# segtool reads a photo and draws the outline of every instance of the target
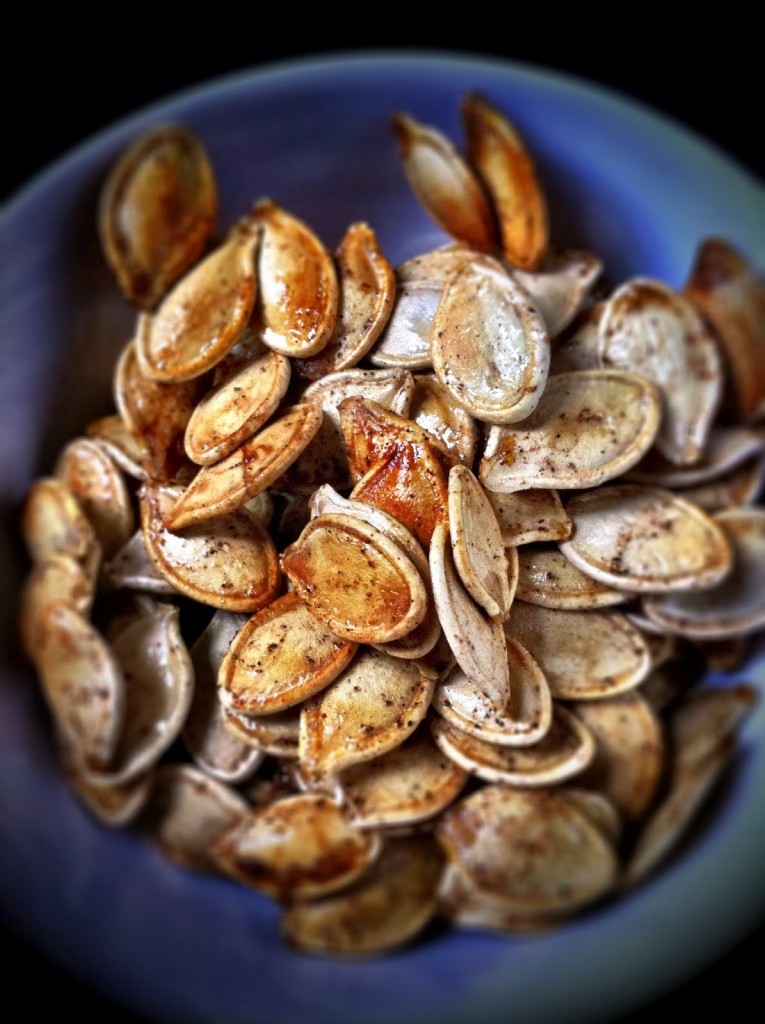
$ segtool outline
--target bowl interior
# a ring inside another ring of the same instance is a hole
[[[117,353],[132,334],[134,320],[102,259],[95,229],[99,188],[116,156],[141,131],[162,121],[180,121],[199,134],[211,156],[219,182],[221,231],[265,195],[305,220],[332,249],[352,220],[368,220],[393,264],[447,241],[415,200],[405,180],[390,128],[390,114],[401,109],[461,140],[459,101],[470,90],[480,90],[516,122],[534,155],[549,196],[554,241],[597,251],[614,282],[639,273],[682,285],[700,238],[722,234],[765,268],[765,203],[761,188],[736,166],[680,127],[589,85],[544,72],[495,62],[408,55],[303,62],[223,80],[139,113],[65,158],[11,200],[0,225],[0,338],[0,454],[6,583],[2,596],[4,659],[0,697],[0,910],[13,925],[81,976],[143,1013],[171,1021],[283,1022],[336,1020],[363,1004],[368,1021],[494,1021],[512,1013],[527,1024],[605,1019],[627,1011],[688,976],[739,938],[765,912],[765,713],[761,707],[747,724],[739,754],[719,796],[678,857],[640,890],[548,935],[530,941],[454,932],[442,932],[402,952],[374,961],[354,963],[301,956],[282,946],[272,902],[223,880],[198,877],[175,868],[131,832],[111,832],[91,821],[72,796],[59,768],[45,710],[15,645],[15,596],[26,565],[18,534],[18,511],[30,480],[49,471],[60,448],[94,418],[112,411],[111,376]],[[765,663],[761,654],[747,670],[747,678],[765,684]]]

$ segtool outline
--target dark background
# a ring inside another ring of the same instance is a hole
[[[645,103],[689,127],[725,151],[765,183],[765,149],[760,98],[762,61],[759,32],[717,9],[714,26],[696,22],[670,29],[661,16],[631,5],[619,23],[615,15],[593,15],[580,5],[564,25],[549,5],[533,14],[502,5],[501,23],[491,24],[484,4],[475,11],[448,9],[455,27],[447,31],[444,10],[433,9],[425,16],[431,30],[410,43],[382,26],[410,17],[403,8],[347,8],[348,14],[325,6],[318,28],[294,8],[282,24],[266,19],[255,6],[245,20],[230,8],[202,10],[174,4],[175,25],[162,28],[153,22],[154,14],[125,7],[110,8],[110,23],[52,22],[40,13],[18,14],[29,27],[19,35],[18,61],[3,62],[2,157],[0,161],[0,201],[9,197],[39,170],[116,120],[170,94],[221,75],[279,60],[349,49],[413,48],[489,55],[563,71],[606,85]],[[69,1010],[82,1021],[97,1017],[115,1024],[140,1024],[139,1019],[70,979],[7,931],[0,930],[4,1005],[23,1005],[26,1016],[54,1008],[58,1016]],[[623,1020],[623,1024],[651,1024],[666,1013],[687,1018],[690,1010],[705,1004],[761,1005],[761,958],[765,950],[765,931],[762,927],[737,948],[687,984]],[[368,27],[352,38],[337,35],[339,25],[356,21]]]

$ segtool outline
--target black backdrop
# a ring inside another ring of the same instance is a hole
[[[351,8],[348,15],[326,8],[318,14],[335,26],[335,33],[310,23],[295,9],[283,23],[266,20],[256,6],[245,21],[230,9],[207,11],[174,5],[175,25],[159,27],[146,12],[111,7],[108,21],[58,14],[56,24],[36,11],[18,13],[17,38],[6,34],[7,54],[0,75],[4,84],[0,170],[0,200],[9,196],[37,171],[118,118],[184,88],[230,72],[278,60],[350,48],[416,47],[501,57],[569,72],[608,86],[648,104],[692,128],[735,158],[765,183],[765,147],[760,109],[762,60],[758,33],[740,22],[726,24],[725,13],[718,8],[716,25],[684,24],[670,31],[659,15],[630,5],[623,15],[594,15],[578,4],[563,24],[551,10],[519,11],[505,5],[497,23],[460,24],[467,12],[450,11],[453,28],[436,9],[425,15],[430,31],[419,34],[387,31],[382,27],[405,18],[402,9]],[[99,1017],[115,1024],[140,1024],[139,1018],[73,981],[4,929],[0,933],[4,1004],[22,1006],[27,1016],[54,1008],[58,1016],[69,1010],[82,1020]],[[665,1014],[681,1015],[706,1004],[761,1005],[761,969],[756,966],[765,950],[765,929],[761,928],[721,960],[678,989],[623,1020],[623,1024],[650,1024]],[[367,25],[352,38],[335,34],[343,22]]]

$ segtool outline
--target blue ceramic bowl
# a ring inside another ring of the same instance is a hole
[[[447,931],[385,958],[362,962],[319,959],[291,952],[279,940],[273,903],[224,879],[200,877],[174,867],[131,832],[110,832],[90,819],[70,792],[54,755],[47,713],[13,642],[16,588],[26,567],[16,522],[23,495],[32,478],[48,471],[65,440],[80,432],[88,420],[111,410],[110,383],[115,356],[131,334],[133,320],[101,258],[95,227],[98,190],[115,158],[138,133],[161,121],[180,121],[198,133],[212,156],[222,197],[220,225],[229,224],[263,194],[306,220],[333,248],[351,220],[369,220],[393,263],[445,241],[408,190],[392,139],[389,115],[402,109],[460,139],[458,102],[466,91],[480,89],[515,121],[531,147],[550,197],[554,239],[599,251],[613,280],[640,273],[682,285],[699,239],[723,234],[765,269],[765,198],[761,186],[721,154],[678,126],[586,83],[505,63],[410,55],[301,62],[234,77],[191,91],[119,124],[64,159],[14,198],[0,220],[0,480],[5,520],[3,626],[7,631],[0,695],[0,915],[86,982],[97,985],[138,1013],[181,1024],[318,1024],[357,1019],[360,1007],[368,1024],[519,1020],[525,1024],[595,1022],[619,1016],[678,984],[729,948],[765,915],[765,700],[746,725],[738,755],[714,804],[678,856],[639,890],[555,932],[532,940]],[[765,687],[765,662],[758,657],[746,676]]]

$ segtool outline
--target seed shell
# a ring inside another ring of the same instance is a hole
[[[329,898],[293,904],[282,917],[282,932],[290,945],[306,952],[345,955],[368,955],[400,948],[421,932],[433,916],[436,908],[436,891],[441,875],[443,859],[435,843],[427,837],[387,839],[375,863],[354,886]]]
[[[688,300],[663,283],[645,278],[635,278],[621,285],[607,301],[599,327],[601,365],[638,373],[651,380],[662,390],[663,416],[655,442],[667,460],[679,465],[694,463],[700,458],[722,396],[723,371],[717,343],[699,314]]]
[[[637,463],[653,444],[661,417],[660,393],[651,382],[640,376],[619,371],[575,371],[552,376],[535,411],[518,426],[496,426],[490,431],[479,473],[481,481],[490,491],[507,492],[535,487],[568,489],[595,487],[623,473]]]
[[[621,614],[601,611],[569,611],[549,609],[515,600],[505,627],[508,635],[518,640],[538,662],[555,698],[566,700],[601,699],[634,688],[645,679],[651,668],[650,652],[640,632]]]
[[[86,782],[93,786],[121,786],[141,778],[155,765],[179,735],[190,708],[194,686],[194,674],[191,659],[180,632],[179,609],[172,605],[157,603],[149,613],[140,613],[106,632],[112,652],[124,676],[124,708],[119,738],[108,769],[100,768],[96,773],[84,772]]]
[[[325,348],[333,334],[337,319],[339,295],[337,275],[332,257],[312,230],[302,221],[287,212],[269,198],[256,202],[249,219],[262,233],[257,269],[259,284],[258,303],[255,320],[259,336],[268,347],[286,356],[301,358],[315,356]]]
[[[304,402],[291,407],[220,462],[202,468],[177,502],[166,523],[169,529],[178,530],[193,523],[215,518],[235,510],[270,486],[298,457],[318,431],[322,416],[320,408],[311,402]]]
[[[495,231],[493,213],[481,184],[461,154],[444,134],[404,113],[396,113],[392,120],[392,126],[407,178],[416,196],[433,219],[447,234],[479,251],[490,251],[494,246]]]
[[[377,758],[351,767],[341,773],[340,782],[343,802],[347,803],[351,820],[361,829],[414,824],[432,819],[455,799],[467,781],[467,772],[439,751],[427,728],[418,728],[405,742]]]
[[[264,807],[254,809],[215,839],[211,852],[219,868],[237,880],[284,902],[313,899],[326,896],[351,884],[364,873],[379,854],[381,841],[376,834],[359,830],[348,821],[345,811],[326,796],[319,794],[298,794],[277,800]]]
[[[504,705],[491,700],[459,669],[451,671],[437,684],[433,698],[433,705],[440,715],[456,728],[486,742],[501,746],[528,746],[539,742],[547,733],[552,723],[553,705],[550,687],[538,664],[525,647],[509,635],[506,640],[510,695]]]
[[[213,250],[184,276],[163,299],[155,313],[139,315],[135,349],[144,376],[158,381],[177,382],[197,377],[213,367],[236,343],[246,327],[253,311],[257,289],[254,255],[258,239],[257,233],[245,225],[238,225],[220,246]]]
[[[495,707],[504,708],[508,703],[510,692],[508,661],[504,632],[500,623],[486,615],[463,586],[454,565],[448,526],[442,523],[434,531],[430,551],[430,562],[435,603],[444,633],[458,663],[472,684],[485,695]]]
[[[458,269],[447,281],[431,326],[430,344],[434,370],[438,379],[451,393],[456,401],[478,419],[495,424],[515,423],[528,417],[534,410],[542,395],[548,375],[550,351],[547,327],[525,292],[500,266],[485,259]]]
[[[719,639],[756,633],[765,623],[765,591],[762,586],[765,575],[765,509],[733,509],[717,515],[715,521],[726,537],[734,553],[733,568],[729,575],[717,586],[705,591],[651,596],[644,600],[644,611],[657,628],[688,637],[702,639]]]
[[[103,251],[124,294],[133,302],[146,309],[151,309],[176,279],[193,264],[202,253],[212,231],[217,216],[218,198],[213,168],[200,139],[180,125],[158,125],[141,135],[124,153],[109,174],[100,197],[98,225]]]
[[[438,823],[436,834],[450,861],[458,865],[478,890],[496,900],[506,909],[517,913],[568,912],[593,902],[614,888],[617,875],[617,861],[611,844],[571,802],[550,789],[520,789],[502,784],[489,784],[448,808]]]
[[[240,783],[250,777],[263,761],[265,754],[240,740],[226,727],[223,708],[218,699],[217,681],[221,662],[238,632],[248,620],[247,616],[218,610],[190,650],[195,679],[193,699],[183,729],[184,744],[199,768],[221,781],[233,784]]]
[[[195,766],[188,764],[168,763],[159,767],[155,773],[149,802],[141,819],[141,826],[149,838],[168,859],[185,868],[202,872],[217,872],[217,866],[210,852],[213,841],[223,832],[245,816],[250,808],[243,796],[231,787],[213,778]]]
[[[744,424],[762,421],[765,409],[765,283],[753,267],[726,239],[709,237],[700,244],[685,290],[686,295],[713,327],[720,342],[725,358],[730,396],[726,404]]]
[[[192,525],[181,533],[167,528],[166,524],[176,512],[179,488],[155,487],[146,484],[140,493],[143,536],[148,554],[155,568],[177,591],[204,604],[236,612],[255,611],[271,601],[278,592],[280,577],[276,548],[270,536],[246,511],[236,510],[212,520]]]
[[[314,616],[338,637],[354,642],[379,643],[403,637],[422,621],[427,610],[428,596],[422,578],[409,557],[392,541],[374,527],[354,517],[343,514],[324,514],[310,521],[296,542],[288,547],[281,556],[282,569]]]
[[[457,763],[472,774],[488,782],[503,783],[520,787],[541,787],[564,781],[584,771],[592,761],[595,754],[595,741],[589,729],[572,716],[561,704],[554,708],[552,721],[545,735],[532,745],[520,747],[501,746],[479,736],[462,731],[442,719],[433,719],[431,726],[434,738],[440,749]]]
[[[359,763],[378,757],[403,743],[425,716],[433,694],[433,682],[422,674],[415,663],[395,658],[374,649],[362,649],[347,669],[332,684],[302,706],[300,722],[300,761],[309,776],[332,775]]]
[[[520,600],[550,608],[580,610],[618,605],[630,600],[630,594],[607,586],[583,572],[567,559],[559,548],[536,545],[527,545],[517,550],[519,571],[516,595]]]
[[[626,820],[635,821],[643,815],[655,797],[662,779],[665,766],[665,743],[662,725],[649,704],[640,693],[627,693],[600,701],[580,702],[573,706],[573,712],[595,737],[597,752],[593,763],[578,782],[591,787],[609,798]]]
[[[697,506],[665,490],[636,484],[622,484],[604,487],[574,496],[565,504],[574,524],[573,538],[560,544],[560,551],[580,570],[606,585],[636,593],[657,593],[710,588],[729,575],[732,564],[732,551],[725,534],[719,525]]]
[[[296,366],[297,371],[310,380],[318,381],[329,374],[354,367],[367,353],[375,343],[388,322],[395,299],[396,283],[393,269],[381,250],[378,239],[371,227],[363,222],[356,222],[348,228],[340,244],[336,257],[339,292],[339,305],[336,325],[330,340],[318,356],[301,360]]]
[[[275,411],[286,392],[290,379],[290,363],[287,358],[257,343],[247,363],[225,378],[196,405],[185,430],[184,445],[187,454],[192,461],[201,465],[208,465],[226,457],[261,428]]]
[[[475,601],[491,616],[504,620],[509,613],[515,589],[510,586],[509,565],[496,515],[480,484],[469,468],[458,464],[451,469],[448,482],[448,509],[450,533],[454,562],[462,582]],[[513,582],[517,581],[517,572]]]
[[[347,667],[357,648],[354,642],[343,640],[329,631],[311,613],[296,591],[291,591],[272,602],[244,624],[228,648],[218,674],[219,697],[224,706],[244,715],[263,715],[287,709],[314,695],[330,683]]]
[[[71,762],[79,768],[100,771],[108,769],[116,751],[123,725],[125,709],[125,681],[119,664],[102,635],[75,609],[66,604],[53,602],[46,605],[39,619],[41,646],[37,652],[36,663],[40,675],[43,691]]]
[[[477,92],[471,92],[462,99],[462,113],[469,158],[489,192],[498,217],[503,253],[511,264],[525,270],[536,270],[541,266],[548,249],[549,237],[547,202],[531,156],[522,138],[507,116]]]
[[[85,438],[78,438],[68,444],[63,450],[56,463],[54,475],[63,481],[74,496],[93,527],[98,542],[107,558],[116,552],[130,537],[134,529],[134,515],[125,480],[116,465],[96,442]]]

